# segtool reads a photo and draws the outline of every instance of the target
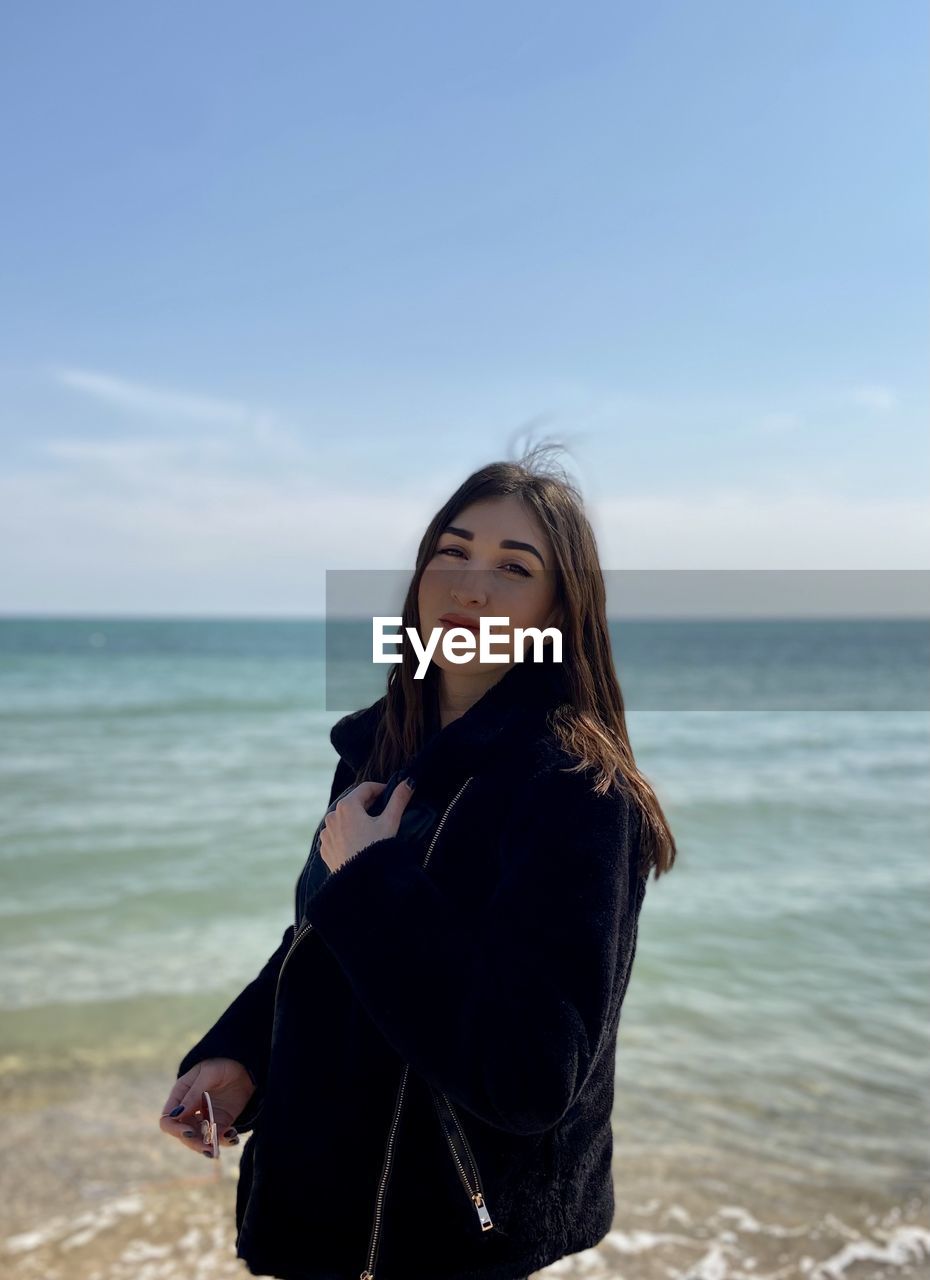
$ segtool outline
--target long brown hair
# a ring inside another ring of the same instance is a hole
[[[471,474],[435,514],[422,537],[402,613],[402,628],[420,628],[418,598],[421,575],[435,554],[442,530],[467,506],[480,500],[516,495],[548,534],[556,559],[556,594],[563,611],[562,650],[569,699],[550,713],[549,724],[564,748],[579,761],[565,772],[596,770],[593,787],[601,795],[615,785],[626,792],[641,813],[639,874],[646,878],[651,868],[656,879],[673,867],[676,844],[653,788],[636,765],[626,726],[624,702],[613,660],[606,611],[606,593],[595,537],[578,490],[562,468],[545,467],[539,460],[559,445],[553,442],[530,447],[519,460],[492,462]],[[387,778],[424,745],[428,721],[427,698],[435,696],[430,679],[415,680],[416,659],[409,645],[402,648],[402,661],[392,666],[388,675],[385,712],[379,724],[369,759],[359,776]]]

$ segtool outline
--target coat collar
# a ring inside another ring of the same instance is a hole
[[[461,716],[440,729],[435,714],[425,743],[404,771],[413,773],[418,782],[483,770],[517,747],[517,743],[543,731],[547,712],[568,699],[565,664],[551,662],[547,646],[546,661],[516,663]],[[386,694],[370,706],[341,718],[330,730],[330,741],[342,758],[354,769],[359,769],[367,758],[386,703]]]

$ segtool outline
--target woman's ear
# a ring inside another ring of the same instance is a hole
[[[542,630],[550,626],[555,626],[561,631],[563,627],[564,611],[558,602],[548,614],[542,628]],[[552,638],[547,636],[543,642],[544,647],[552,647]]]
[[[556,604],[547,616],[544,627],[553,626],[557,627],[560,631],[564,628],[564,610],[560,604]]]

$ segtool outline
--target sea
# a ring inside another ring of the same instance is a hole
[[[678,845],[674,867],[648,886],[617,1045],[614,1117],[615,1225],[597,1247],[556,1261],[537,1276],[719,1279],[803,1276],[823,1280],[930,1275],[930,623],[925,619],[612,620],[611,641],[635,758],[659,799]],[[158,1121],[182,1056],[261,967],[292,917],[294,886],[327,800],[337,758],[327,735],[335,719],[381,695],[387,667],[364,680],[337,659],[341,633],[319,620],[0,617],[0,1072],[6,1137],[0,1169],[0,1276],[14,1280],[184,1280],[246,1275],[235,1255],[233,1203],[241,1148],[225,1148],[215,1166],[161,1132]],[[344,623],[349,649],[361,623]]]

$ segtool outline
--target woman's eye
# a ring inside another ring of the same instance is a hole
[[[515,562],[511,562],[503,567],[516,571],[520,576],[529,577],[531,576],[528,570],[523,566]],[[438,554],[443,555],[451,552],[460,553],[461,549],[453,546],[439,549]],[[454,558],[462,558],[459,554]]]

